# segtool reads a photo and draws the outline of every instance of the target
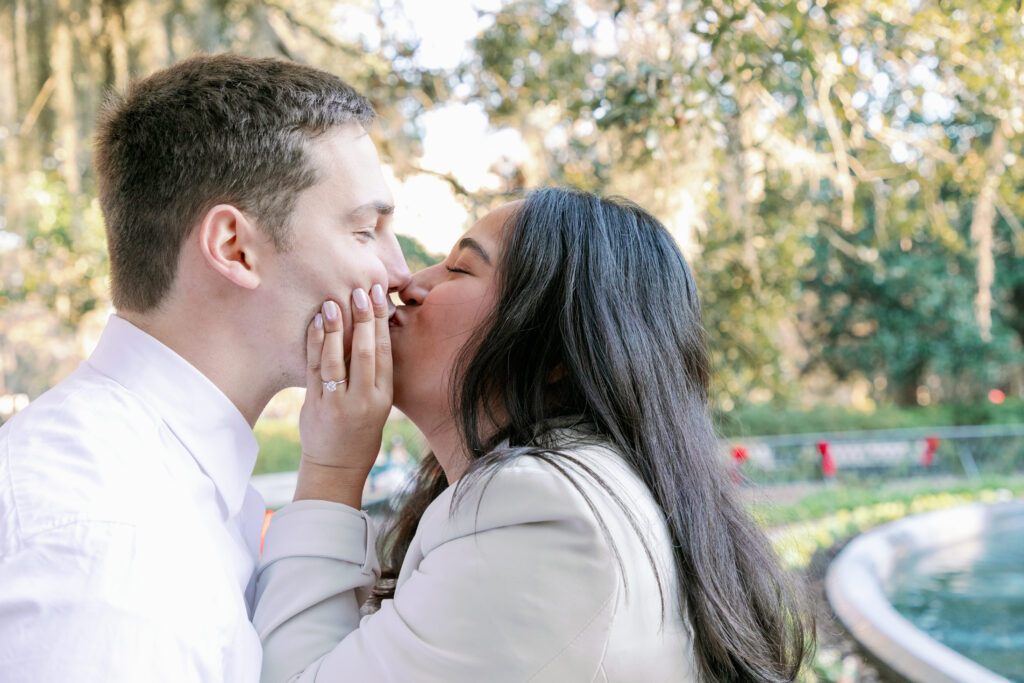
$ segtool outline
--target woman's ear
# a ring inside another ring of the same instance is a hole
[[[208,265],[214,270],[238,286],[248,289],[254,289],[260,285],[260,277],[257,268],[257,253],[264,247],[265,239],[259,232],[257,227],[236,207],[226,204],[220,204],[211,208],[205,215],[199,228],[200,249]]]

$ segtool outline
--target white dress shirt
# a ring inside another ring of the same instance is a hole
[[[249,620],[264,505],[258,493],[247,484],[258,452],[254,435],[238,409],[202,373],[167,347],[121,318],[112,316],[92,356],[73,373],[0,428],[0,680],[5,683],[98,682],[245,682],[259,679],[261,645]]]
[[[587,446],[569,453],[600,473],[636,517],[637,531],[607,491],[577,471],[576,480],[593,503],[593,510],[567,477],[541,461],[526,456],[503,466],[484,488],[476,483],[450,515],[453,487],[449,487],[424,513],[399,574],[394,599],[384,601],[379,611],[360,618],[359,604],[378,574],[373,526],[365,514],[343,505],[321,501],[299,501],[283,508],[271,519],[258,572],[255,623],[264,645],[263,683],[362,682],[384,683],[575,682],[592,681],[626,683],[686,682],[696,680],[689,620],[680,617],[670,540],[665,522],[647,488],[617,455],[603,447]],[[664,622],[659,588],[639,534],[646,538],[661,576],[665,597]],[[608,526],[606,536],[597,516]]]

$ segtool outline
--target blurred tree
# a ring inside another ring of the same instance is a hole
[[[959,287],[973,290],[973,322],[956,326],[957,335],[923,343],[922,353],[937,354],[928,371],[981,382],[1006,369],[1007,324],[992,321],[992,301],[1006,301],[996,264],[1020,270],[1020,255],[998,251],[993,235],[995,212],[1019,217],[1024,160],[1019,150],[1024,129],[1024,28],[1014,3],[983,0],[958,4],[803,0],[775,5],[751,1],[659,0],[644,3],[550,0],[506,3],[476,42],[476,57],[463,70],[463,80],[496,120],[521,130],[541,162],[526,170],[528,183],[561,182],[632,196],[667,220],[691,258],[702,287],[720,387],[719,406],[794,394],[800,377],[822,364],[844,378],[856,367],[865,375],[921,365],[854,346],[848,354],[821,355],[854,315],[837,307],[816,308],[816,293],[859,286],[865,271],[891,286],[931,287],[943,256],[916,249],[897,260],[878,258],[915,233],[959,254]],[[955,317],[965,310],[945,300],[924,306],[875,307],[856,316],[900,319],[903,339],[922,331],[935,309]],[[916,186],[917,202],[892,202],[890,196]],[[923,371],[901,373],[896,386],[924,380]],[[940,358],[974,363],[973,373]],[[832,284],[819,281],[822,268],[835,275]],[[808,327],[796,330],[797,311]],[[867,225],[875,232],[870,240],[861,234]],[[803,337],[805,349],[790,343]]]
[[[409,268],[411,272],[415,272],[436,264],[443,260],[445,256],[429,253],[422,244],[410,236],[399,234],[397,237]]]
[[[843,140],[853,187],[842,198],[849,212],[838,230],[824,222],[807,238],[816,256],[803,282],[812,306],[803,308],[802,317],[811,324],[810,356],[826,364],[840,379],[856,374],[873,378],[877,396],[906,404],[937,399],[979,400],[992,385],[1021,385],[1019,308],[1013,302],[1023,255],[1018,216],[1023,215],[1024,159],[1020,153],[1024,129],[1024,34],[1019,11],[1007,2],[976,2],[954,7],[927,3],[911,9],[881,2],[854,9],[840,28],[831,108],[820,102],[825,119],[834,116],[829,138]]]
[[[29,329],[29,322],[42,316],[53,318],[33,328],[50,330],[46,343],[52,353],[68,344],[86,314],[108,305],[105,241],[88,150],[95,113],[109,88],[123,88],[132,77],[147,74],[196,51],[233,50],[249,54],[285,56],[329,69],[370,95],[379,112],[384,155],[404,174],[416,152],[417,130],[409,118],[441,96],[443,82],[429,72],[397,68],[414,48],[385,33],[376,47],[344,34],[344,13],[375,11],[359,0],[317,6],[247,0],[7,0],[0,5],[0,223],[0,338],[0,391],[30,391],[33,395],[55,381],[66,369],[43,352],[28,355],[13,341],[12,326]],[[417,263],[432,258],[417,245],[405,243]]]
[[[916,230],[913,238],[905,237],[864,260],[838,250],[821,235],[811,241],[815,250],[804,284],[806,300],[803,314],[812,361],[805,369],[811,371],[818,365],[827,367],[840,381],[860,376],[872,381],[876,398],[906,406],[929,403],[934,397],[961,402],[983,400],[988,388],[1002,384],[1019,368],[1020,346],[1003,317],[1004,310],[998,310],[991,323],[992,340],[983,340],[973,309],[973,263],[967,249],[950,248],[925,230]],[[854,238],[855,242],[874,242],[874,232],[870,226]]]
[[[289,0],[8,0],[0,5],[0,204],[0,306],[48,310],[68,332],[91,310],[106,306],[106,261],[88,153],[93,117],[105,91],[201,49],[284,56],[327,68],[369,94],[380,114],[381,154],[400,178],[420,171],[421,114],[451,102],[480,102],[495,124],[516,128],[532,153],[520,166],[496,168],[507,184],[493,193],[470,193],[456,176],[440,174],[469,205],[486,208],[527,186],[561,182],[633,198],[662,217],[682,245],[700,281],[718,376],[716,405],[796,399],[812,373],[887,378],[877,397],[908,401],[938,376],[937,393],[976,395],[990,381],[1023,390],[1022,369],[1007,360],[1024,342],[1024,151],[1024,22],[1014,0],[921,1],[873,0],[802,0],[772,4],[754,0],[511,0],[482,13],[484,27],[468,60],[453,74],[423,67],[416,57],[420,46],[397,0],[300,3]],[[411,262],[433,258],[405,242]]]

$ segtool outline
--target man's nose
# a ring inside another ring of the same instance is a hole
[[[406,287],[410,280],[410,271],[402,253],[401,247],[395,235],[391,232],[390,239],[384,242],[383,251],[380,255],[382,262],[385,266],[388,279],[389,291],[396,292]]]

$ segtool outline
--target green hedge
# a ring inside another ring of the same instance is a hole
[[[727,438],[799,433],[871,430],[876,429],[994,424],[1015,424],[1024,422],[1024,399],[1007,398],[1001,405],[987,402],[972,404],[947,404],[924,407],[881,406],[870,413],[855,411],[845,407],[823,405],[810,410],[797,410],[769,405],[740,407],[728,412],[716,413],[715,418],[720,434]]]

